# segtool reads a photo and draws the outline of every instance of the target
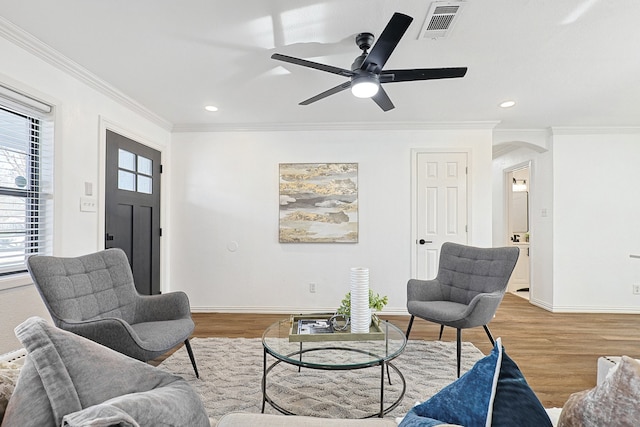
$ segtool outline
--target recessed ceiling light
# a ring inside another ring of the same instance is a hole
[[[206,106],[205,105],[205,110],[212,112],[214,112],[218,111],[218,108],[214,106],[210,105]]]
[[[508,108],[513,107],[516,103],[516,102],[512,100],[508,100],[499,104],[500,107],[504,108]]]

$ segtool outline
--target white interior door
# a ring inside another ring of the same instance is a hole
[[[415,196],[416,204],[416,213],[415,272],[415,277],[421,279],[433,279],[437,273],[440,250],[443,243],[448,241],[457,243],[466,244],[468,239],[467,214],[467,153],[416,153],[416,192]]]

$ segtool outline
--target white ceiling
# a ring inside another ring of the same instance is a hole
[[[175,128],[213,128],[217,126],[381,122],[425,123],[498,122],[498,129],[540,129],[555,126],[593,127],[640,126],[640,33],[636,27],[640,12],[640,0],[468,0],[450,35],[444,39],[418,39],[431,0],[395,0],[251,0],[229,1],[203,0],[0,0],[0,15],[174,125]],[[353,39],[358,32],[371,32],[378,36],[396,10],[414,17],[414,21],[384,68],[430,68],[467,66],[465,78],[388,84],[384,87],[397,108],[385,113],[370,100],[354,98],[348,90],[307,106],[297,103],[345,81],[343,77],[272,60],[270,56],[275,52],[349,69],[360,52]],[[511,109],[500,109],[498,103],[509,98],[518,103]],[[216,114],[203,110],[208,103],[220,107]]]

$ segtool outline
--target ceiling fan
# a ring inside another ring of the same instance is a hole
[[[276,53],[270,57],[274,59],[331,73],[350,78],[348,81],[301,102],[298,105],[307,105],[350,88],[355,97],[370,98],[384,111],[389,111],[395,107],[381,85],[387,83],[422,80],[454,78],[464,77],[467,67],[446,68],[383,70],[385,64],[413,20],[412,17],[395,12],[375,44],[373,46],[374,36],[370,33],[361,33],[356,36],[355,42],[363,52],[357,57],[349,70]]]

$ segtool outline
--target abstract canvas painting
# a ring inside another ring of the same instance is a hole
[[[358,243],[358,163],[280,163],[279,168],[279,194],[280,198],[279,227],[279,242],[284,243]]]

